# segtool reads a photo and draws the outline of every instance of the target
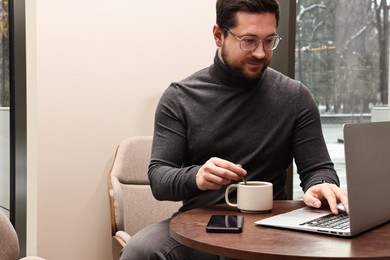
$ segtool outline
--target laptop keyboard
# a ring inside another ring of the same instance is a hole
[[[341,213],[337,215],[331,214],[309,221],[301,224],[299,225],[307,225],[312,227],[329,228],[344,230],[349,228],[349,215],[346,213]]]

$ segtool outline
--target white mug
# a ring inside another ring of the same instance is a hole
[[[236,207],[242,212],[247,213],[259,213],[268,212],[272,210],[273,204],[273,187],[272,183],[268,182],[256,181],[247,181],[247,185],[243,182],[232,184],[228,186],[225,192],[225,198],[226,202],[229,206]],[[237,188],[237,204],[230,202],[229,197],[229,193],[232,188]]]

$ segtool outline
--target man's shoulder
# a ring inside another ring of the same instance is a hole
[[[210,83],[211,79],[209,71],[209,67],[208,67],[197,71],[186,77],[180,80],[172,82],[169,87],[168,90],[175,92],[176,91],[181,91],[185,89],[189,90],[190,89],[195,89],[199,86],[209,85],[207,84]]]
[[[298,92],[310,92],[310,91],[307,86],[305,86],[302,82],[295,79],[291,78],[276,70],[272,68],[268,67],[266,71],[265,80],[268,84],[273,85],[276,89],[277,91]]]
[[[168,97],[172,97],[176,98],[185,96],[187,95],[183,93],[191,92],[199,86],[206,84],[210,81],[209,67],[208,67],[197,71],[186,77],[180,80],[171,82],[169,86],[164,92],[163,96]]]
[[[177,83],[186,84],[194,82],[197,82],[202,81],[210,77],[209,70],[210,67],[206,67],[208,68],[204,68],[193,73],[186,77],[181,80],[177,81]]]
[[[301,85],[301,82],[298,81],[285,75],[282,73],[270,67],[268,67],[266,71],[267,74],[266,75],[268,79],[278,82],[288,82],[291,84],[297,85]]]

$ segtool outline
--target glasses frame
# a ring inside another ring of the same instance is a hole
[[[276,32],[273,36],[269,36],[263,39],[260,39],[255,36],[243,35],[245,36],[240,37],[230,31],[229,29],[225,28],[222,27],[222,29],[229,33],[233,36],[239,41],[240,41],[240,49],[243,51],[247,52],[251,52],[255,50],[259,47],[260,43],[263,43],[263,50],[266,51],[272,51],[276,49],[282,39]],[[250,37],[257,38],[257,41],[253,49],[249,50],[245,49],[242,48],[242,42],[244,38],[245,37]],[[272,49],[265,49],[264,46],[264,40],[265,40],[270,37],[275,37],[275,41],[274,46]]]

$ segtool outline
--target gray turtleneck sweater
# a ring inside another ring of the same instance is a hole
[[[286,170],[294,157],[303,190],[323,181],[339,185],[339,181],[330,158],[323,138],[319,114],[315,101],[307,88],[299,82],[291,79],[270,68],[266,69],[259,81],[247,80],[233,76],[215,55],[213,65],[197,72],[181,81],[172,83],[162,96],[156,110],[152,154],[148,175],[154,196],[160,200],[184,201],[181,211],[223,203],[225,188],[217,191],[201,191],[196,184],[196,174],[202,164],[212,157],[219,157],[241,165],[248,172],[247,180],[257,180],[273,182],[274,188],[274,199],[286,199]]]

